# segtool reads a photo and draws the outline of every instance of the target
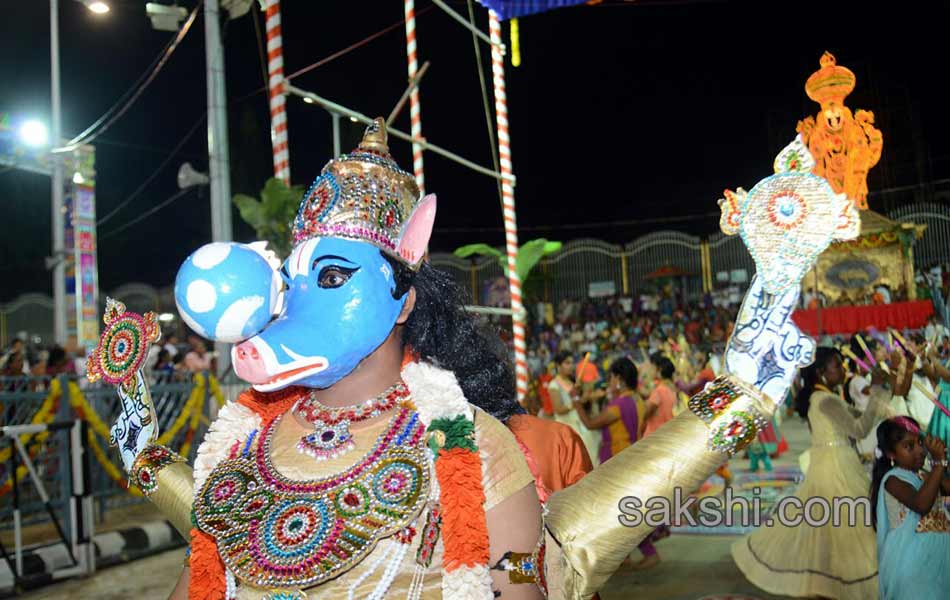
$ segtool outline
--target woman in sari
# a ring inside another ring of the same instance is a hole
[[[557,374],[548,387],[554,411],[554,419],[558,422],[568,425],[577,433],[583,442],[593,462],[598,455],[598,444],[597,433],[585,427],[574,407],[574,400],[579,397],[573,378],[575,371],[575,362],[573,357],[569,352],[563,351],[557,354],[555,358]]]
[[[599,455],[600,462],[605,462],[637,441],[640,428],[636,398],[639,377],[638,370],[631,358],[625,356],[614,361],[609,367],[608,392],[609,401],[604,410],[594,417],[589,416],[583,402],[575,402],[575,411],[585,427],[591,430],[600,430],[602,436]],[[623,563],[636,569],[650,568],[658,564],[660,560],[653,543],[659,537],[655,534],[643,540],[638,547],[644,558],[637,563],[630,563],[628,559]],[[659,536],[665,537],[665,531]]]

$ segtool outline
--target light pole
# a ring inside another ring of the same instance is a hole
[[[232,229],[226,94],[224,54],[220,36],[220,13],[218,0],[204,0],[206,59],[208,141],[212,236],[212,241],[231,241],[233,237]],[[229,343],[216,342],[215,349],[219,377],[227,372],[230,361]]]
[[[63,186],[64,188],[62,154],[53,152],[52,157],[52,204],[51,208],[52,228],[53,287],[54,305],[54,338],[57,345],[66,346],[65,255],[65,232]],[[55,146],[61,143],[61,113],[58,8],[59,0],[50,0],[50,41],[51,63],[51,138]]]
[[[66,328],[67,318],[65,274],[66,262],[65,240],[64,181],[63,154],[54,151],[51,155],[52,165],[52,198],[51,207],[53,291],[54,301],[54,340],[57,345],[65,346],[67,342]],[[60,146],[62,139],[60,73],[58,16],[59,0],[50,0],[50,46],[51,68],[51,127],[50,136],[53,146]],[[109,8],[105,2],[90,0],[80,0],[92,13],[101,14],[108,12]]]
[[[225,74],[224,69],[224,54],[220,36],[220,12],[218,0],[205,0],[204,6],[206,49],[207,104],[208,108],[208,143],[211,207],[212,241],[232,241],[232,236],[228,140]]]

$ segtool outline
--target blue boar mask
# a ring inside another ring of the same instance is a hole
[[[319,388],[329,387],[347,375],[366,357],[382,344],[391,332],[404,306],[407,294],[394,298],[396,284],[392,266],[372,244],[338,238],[310,238],[297,245],[280,270],[287,286],[282,312],[261,332],[231,349],[235,372],[259,391],[274,391],[293,384]]]

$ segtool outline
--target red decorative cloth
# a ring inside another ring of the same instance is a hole
[[[815,336],[819,334],[818,328],[820,316],[821,334],[851,334],[865,331],[872,326],[880,331],[885,331],[890,327],[900,330],[907,328],[917,329],[925,326],[928,318],[934,313],[932,302],[928,300],[879,305],[838,307],[795,311],[792,317],[799,329],[810,335]]]

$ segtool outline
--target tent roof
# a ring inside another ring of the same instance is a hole
[[[865,236],[898,229],[915,229],[918,239],[922,234],[927,225],[920,225],[895,221],[877,212],[869,210],[860,210],[861,226],[860,236]]]

